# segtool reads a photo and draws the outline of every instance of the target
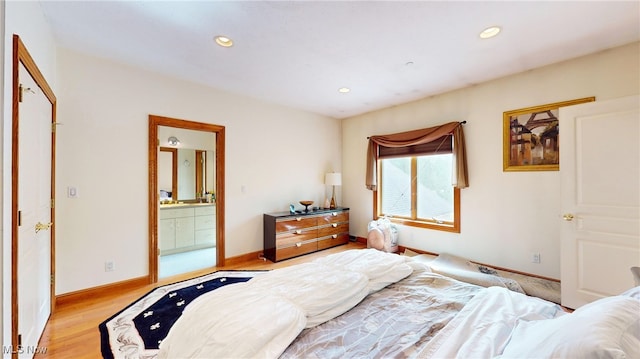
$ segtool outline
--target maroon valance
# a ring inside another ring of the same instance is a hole
[[[416,145],[412,145],[400,147],[389,147],[382,145],[378,145],[378,159],[413,156],[418,156],[434,154],[451,154],[453,150],[453,146],[452,135],[448,134],[437,139],[431,142]]]
[[[369,137],[367,157],[366,187],[371,190],[377,190],[377,161],[379,157],[380,150],[380,146],[391,148],[406,148],[414,146],[414,148],[431,148],[430,143],[437,146],[443,140],[443,136],[453,136],[453,149],[442,153],[453,153],[454,158],[453,179],[453,187],[462,188],[468,187],[468,179],[464,138],[462,123],[458,122],[451,122],[439,126],[393,134],[373,136]]]

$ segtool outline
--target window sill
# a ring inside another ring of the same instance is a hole
[[[459,223],[450,223],[452,222],[444,223],[439,223],[428,221],[422,221],[403,218],[395,218],[391,217],[389,218],[392,223],[409,226],[421,228],[437,230],[455,233],[460,233]]]

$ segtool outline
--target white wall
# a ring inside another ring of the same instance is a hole
[[[34,1],[2,1],[0,5],[4,12],[0,14],[0,22],[3,47],[2,52],[2,71],[3,79],[2,100],[0,104],[2,115],[2,144],[0,148],[2,161],[2,210],[2,242],[2,280],[3,284],[2,303],[2,340],[4,345],[11,344],[11,285],[11,221],[11,151],[12,143],[11,139],[12,111],[12,82],[13,34],[19,35],[22,41],[52,89],[56,94],[56,49],[54,39],[48,24],[41,11],[38,3]]]
[[[342,143],[340,121],[322,116],[272,105],[95,58],[60,49],[58,58],[60,85],[58,93],[58,121],[64,123],[57,131],[57,193],[56,254],[57,294],[148,275],[148,157],[147,153],[148,115],[152,114],[226,126],[226,258],[261,250],[263,246],[262,214],[266,212],[286,211],[289,204],[304,199],[322,200],[325,193],[323,182],[325,172],[341,168]],[[68,185],[78,187],[79,199],[70,199],[65,196]],[[104,261],[114,261],[116,271],[104,272]]]
[[[477,261],[554,278],[560,278],[560,172],[502,172],[503,111],[593,96],[602,100],[640,93],[639,44],[635,43],[596,54],[507,77],[486,83],[355,117],[343,121],[343,191],[345,204],[351,208],[351,234],[362,237],[367,236],[367,224],[373,217],[373,194],[364,187],[367,136],[386,134],[427,127],[451,121],[468,121],[464,128],[467,146],[470,187],[461,191],[461,234],[455,234],[403,226],[400,230],[400,245],[438,253],[447,252],[467,257]],[[540,252],[542,263],[531,264],[531,252]]]

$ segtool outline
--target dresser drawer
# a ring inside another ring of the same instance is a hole
[[[349,208],[341,207],[334,210],[324,209],[302,214],[286,212],[263,214],[263,253],[265,258],[275,262],[303,255],[349,242]]]
[[[296,231],[277,234],[276,237],[275,244],[276,248],[288,247],[297,243],[305,242],[317,238],[318,234],[317,228],[314,227],[309,229],[296,230]]]
[[[280,232],[286,232],[306,228],[313,227],[317,226],[317,217],[310,217],[312,218],[304,217],[295,217],[294,219],[279,221],[276,222],[275,231],[279,233]]]
[[[348,222],[345,222],[341,223],[335,223],[318,228],[318,237],[323,237],[335,234],[345,233],[349,233],[349,224]]]
[[[343,233],[341,234],[335,234],[331,236],[324,238],[320,238],[317,243],[318,247],[318,250],[320,250],[348,243],[349,239],[349,233]]]
[[[277,261],[305,254],[314,252],[318,250],[317,241],[310,241],[312,242],[299,243],[299,245],[295,245],[283,248],[278,249],[275,253],[275,260]]]
[[[318,225],[321,226],[325,224],[343,222],[348,222],[349,220],[349,212],[343,211],[335,211],[337,212],[332,212],[318,217]]]

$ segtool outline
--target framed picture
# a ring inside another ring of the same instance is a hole
[[[503,171],[559,171],[559,153],[560,149],[559,136],[559,121],[558,116],[559,108],[589,102],[595,101],[595,96],[574,100],[508,111],[503,113]]]

